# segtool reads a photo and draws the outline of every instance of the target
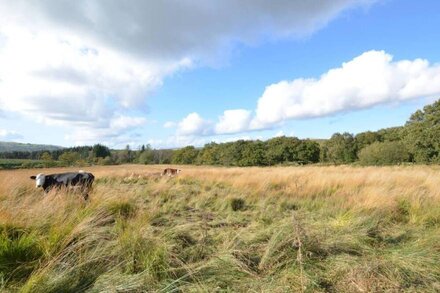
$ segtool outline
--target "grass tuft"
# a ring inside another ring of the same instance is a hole
[[[230,200],[230,206],[233,212],[234,211],[241,211],[245,209],[245,200],[241,198],[233,198],[231,199]]]

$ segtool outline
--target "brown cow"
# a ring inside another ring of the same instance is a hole
[[[176,175],[182,171],[179,169],[169,168],[165,168],[167,169],[164,169],[161,175],[162,176],[168,175],[170,177]]]

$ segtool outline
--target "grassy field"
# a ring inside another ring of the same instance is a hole
[[[183,172],[174,178],[162,178],[158,175],[163,166],[132,166],[87,167],[97,177],[89,204],[78,195],[67,192],[51,193],[45,196],[34,188],[34,182],[28,178],[41,170],[22,170],[0,171],[0,291],[11,292],[302,292],[440,292],[440,168],[421,166],[370,168],[344,167],[212,168],[180,166]],[[42,170],[50,174],[67,169]]]

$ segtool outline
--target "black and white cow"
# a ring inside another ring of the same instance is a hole
[[[41,173],[35,176],[30,176],[31,179],[35,180],[37,188],[42,187],[46,193],[55,188],[59,189],[63,187],[70,187],[79,188],[82,194],[87,201],[88,197],[88,193],[92,186],[94,179],[94,174],[90,173],[81,170],[78,172],[70,172],[54,174],[46,175]]]

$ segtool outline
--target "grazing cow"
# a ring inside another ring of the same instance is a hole
[[[164,169],[161,175],[162,176],[168,175],[170,177],[176,175],[182,171],[179,169],[167,168],[165,169]]]
[[[90,173],[81,170],[78,172],[71,172],[55,174],[46,175],[41,173],[35,176],[31,176],[30,178],[36,181],[36,188],[42,187],[45,192],[49,192],[51,189],[55,188],[59,189],[63,187],[70,187],[79,188],[82,194],[87,201],[88,197],[88,193],[92,186],[94,179],[94,174]]]

